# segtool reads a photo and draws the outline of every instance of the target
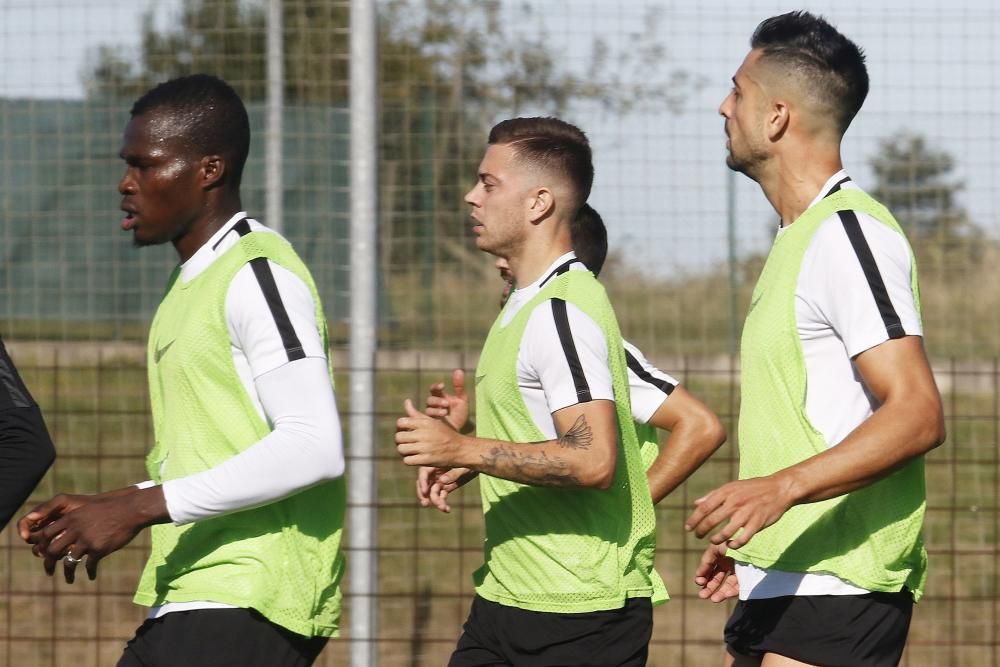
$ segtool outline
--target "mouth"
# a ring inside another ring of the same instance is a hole
[[[126,214],[121,221],[121,230],[126,231],[133,229],[136,225],[138,220],[137,211],[131,205],[123,203],[119,208]]]

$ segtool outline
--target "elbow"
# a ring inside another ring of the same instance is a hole
[[[41,473],[43,474],[49,470],[56,460],[56,453],[55,446],[47,434],[43,441],[43,445],[41,449],[40,459],[41,469]]]
[[[339,478],[343,476],[346,470],[346,463],[341,452],[338,453],[329,464],[327,470],[326,479],[330,480]]]
[[[702,440],[706,446],[707,453],[709,454],[717,450],[726,440],[728,435],[726,430],[720,419],[711,412],[710,419],[705,420],[701,428]]]
[[[589,466],[579,474],[578,480],[580,486],[602,490],[608,490],[614,483],[617,461],[617,448],[611,452],[610,456],[603,457],[598,461]]]
[[[338,436],[333,438],[328,438],[324,444],[320,446],[317,453],[316,468],[318,472],[318,481],[328,481],[342,477],[345,473],[346,465],[341,439]]]
[[[685,431],[685,438],[689,438],[689,442],[696,444],[697,450],[703,457],[707,457],[717,450],[727,439],[727,431],[719,418],[711,411],[706,408],[701,411],[680,422],[673,432]]]
[[[919,455],[926,454],[941,445],[945,441],[946,431],[942,407],[939,401],[928,401],[924,408],[917,413],[920,417],[913,420],[914,430],[913,438],[914,446]]]
[[[925,416],[922,440],[925,446],[925,451],[929,452],[943,444],[946,438],[946,430],[942,403],[939,394],[935,391],[932,397],[928,398],[928,404],[923,412]]]
[[[926,429],[923,440],[926,444],[926,451],[930,451],[942,445],[946,439],[947,434],[943,416],[939,414],[932,424]]]

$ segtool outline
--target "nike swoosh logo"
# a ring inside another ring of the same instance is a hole
[[[175,338],[161,348],[157,349],[154,355],[154,362],[159,363],[164,354],[167,352],[176,340]]]
[[[477,375],[475,378],[475,384],[477,387],[480,383],[486,376],[485,374],[481,375]]]
[[[754,309],[757,305],[763,296],[763,293],[759,293],[751,302],[749,306],[748,313]]]

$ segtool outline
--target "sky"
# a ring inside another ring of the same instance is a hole
[[[701,3],[642,0],[529,0],[551,45],[570,70],[582,68],[596,36],[615,49],[629,49],[637,34],[653,25],[656,40],[665,47],[664,67],[647,75],[658,82],[667,69],[681,69],[694,75],[705,85],[686,95],[680,114],[661,109],[616,116],[585,107],[572,107],[567,116],[587,131],[594,145],[597,176],[591,202],[607,220],[612,247],[650,266],[653,272],[702,270],[725,258],[727,237],[727,188],[735,187],[737,244],[741,254],[765,250],[773,235],[774,217],[757,186],[742,176],[731,180],[724,165],[725,140],[717,106],[730,88],[730,79],[747,51],[750,34],[760,19],[798,7],[821,13],[866,50],[872,86],[868,100],[843,142],[847,170],[864,186],[874,186],[869,162],[878,152],[878,141],[902,130],[926,135],[932,147],[947,151],[956,158],[955,179],[965,183],[959,200],[979,226],[1000,237],[999,207],[1000,159],[996,156],[1000,129],[1000,47],[994,35],[1000,34],[1000,12],[986,0],[966,0],[953,2],[848,0],[798,3],[755,0],[722,0]],[[140,38],[140,19],[145,10],[155,6],[159,22],[170,22],[177,0],[0,0],[0,97],[78,98],[84,95],[80,77],[95,46],[108,43],[131,53]],[[504,0],[505,16],[516,21],[526,0]]]

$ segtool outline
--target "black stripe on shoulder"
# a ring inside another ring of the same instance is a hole
[[[230,228],[229,232],[236,230],[240,237],[244,236],[252,231],[246,218],[243,218],[231,228]],[[228,232],[222,236],[212,247],[212,251],[216,250],[229,233]]]
[[[548,281],[554,277],[562,275],[567,272],[572,264],[579,262],[579,259],[574,257],[555,268],[539,285],[539,288],[543,287]]]
[[[842,185],[850,181],[851,181],[850,177],[845,177],[832,186],[831,188],[824,197],[829,196],[839,191]]]
[[[305,358],[305,353],[292,324],[286,309],[282,301],[267,258],[263,257],[258,257],[250,260],[250,264],[256,277],[275,322],[289,361]]]
[[[567,360],[573,380],[579,403],[590,402],[592,397],[586,377],[574,342],[569,324],[566,300],[554,298],[551,301],[554,320],[562,348]]]
[[[247,219],[243,218],[237,223],[232,227],[239,235],[241,237],[245,236],[251,232],[251,228]]]
[[[645,382],[656,387],[666,395],[670,395],[674,389],[675,385],[665,380],[658,378],[647,371],[636,358],[632,354],[626,347],[625,352],[628,367],[637,376]]]
[[[888,292],[869,245],[861,229],[860,223],[855,211],[839,211],[841,221],[861,266],[878,309],[890,339],[902,338],[906,335],[898,315],[890,299]]]

